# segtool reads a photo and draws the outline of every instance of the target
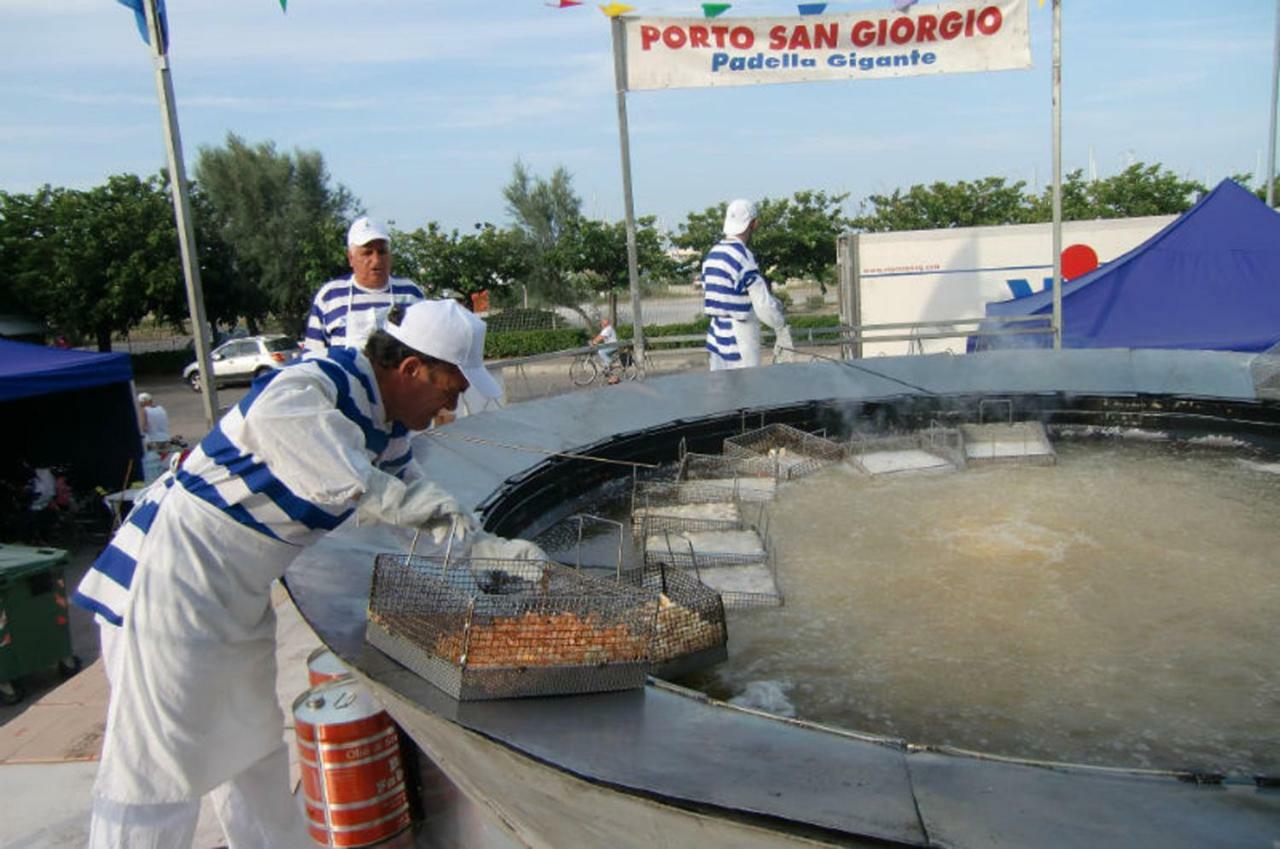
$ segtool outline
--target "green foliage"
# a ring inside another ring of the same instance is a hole
[[[1063,182],[1063,220],[1079,220],[1178,214],[1185,212],[1206,189],[1202,183],[1183,179],[1159,165],[1135,163],[1119,174],[1092,182],[1085,181],[1081,170],[1072,171]],[[1032,221],[1048,221],[1052,219],[1052,188],[1048,187],[1033,203]]]
[[[583,328],[566,328],[557,330],[507,331],[487,332],[485,340],[485,359],[496,359],[516,357],[567,350],[586,345],[588,336]]]
[[[524,281],[531,301],[538,305],[563,305],[576,309],[586,293],[570,271],[560,239],[579,225],[581,218],[581,200],[573,190],[571,177],[566,169],[557,166],[549,179],[533,176],[519,160],[513,166],[513,177],[503,191],[509,213],[529,260],[529,269]]]
[[[871,195],[866,202],[870,209],[854,219],[853,226],[868,232],[919,230],[1003,224],[1024,223],[1031,220],[1028,201],[1024,192],[1025,182],[1019,181],[1010,184],[1002,177],[986,177],[972,182],[962,181],[952,184],[937,182],[929,186],[915,185],[905,191],[895,190],[889,195]]]
[[[411,232],[394,234],[394,251],[397,264],[403,269],[433,297],[443,297],[454,293],[468,296],[487,289],[494,297],[528,275],[531,267],[529,254],[522,238],[516,231],[498,229],[489,224],[476,224],[476,232],[461,234],[456,230],[446,234],[437,222],[429,222],[425,228],[419,228]]]
[[[625,221],[608,222],[582,218],[577,225],[564,233],[556,250],[562,266],[577,276],[582,288],[593,292],[627,291],[630,284]],[[673,277],[676,267],[665,251],[664,237],[657,229],[655,216],[644,216],[636,220],[636,242],[638,271],[642,280],[667,281]]]
[[[1027,195],[1024,182],[1007,183],[1002,177],[986,177],[973,182],[935,183],[929,186],[917,185],[885,195],[870,195],[861,214],[852,221],[854,227],[869,232],[899,231],[1043,222],[1052,220],[1052,187],[1048,187],[1038,196]],[[1081,170],[1072,171],[1064,178],[1062,189],[1062,216],[1066,221],[1184,213],[1206,189],[1201,183],[1182,179],[1162,166],[1135,163],[1119,174],[1092,182],[1086,181]]]
[[[208,197],[207,211],[213,215],[213,228],[230,248],[234,275],[229,294],[237,312],[245,317],[254,331],[269,315],[273,315],[300,335],[313,294],[327,280],[345,271],[345,230],[356,205],[353,197],[343,186],[332,186],[322,155],[314,151],[279,154],[271,141],[251,146],[230,132],[224,148],[201,148],[194,172]]]

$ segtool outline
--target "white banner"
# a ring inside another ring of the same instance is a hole
[[[624,18],[627,90],[763,84],[823,80],[851,80],[1030,68],[1031,64],[1028,0],[967,0],[928,6],[914,6],[904,13],[890,9],[870,13],[769,18]]]

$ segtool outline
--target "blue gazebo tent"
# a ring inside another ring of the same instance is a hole
[[[53,348],[0,339],[0,411],[8,438],[4,474],[19,474],[22,463],[33,468],[66,466],[71,483],[78,489],[100,486],[112,490],[121,488],[131,459],[135,476],[140,478],[141,439],[132,387],[132,366],[128,354],[109,354]]]
[[[1237,183],[1226,179],[1183,215],[1135,249],[1089,273],[1063,285],[1063,346],[1069,348],[1163,348],[1262,351],[1280,343],[1280,215]],[[986,304],[987,316],[1052,315],[1052,291]],[[1052,341],[1048,334],[984,338],[980,348],[1049,347]]]

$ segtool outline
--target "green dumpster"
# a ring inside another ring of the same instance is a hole
[[[34,671],[55,666],[66,677],[79,669],[79,659],[72,654],[68,614],[68,597],[63,574],[68,558],[65,550],[6,544],[0,544],[0,702],[11,704],[21,699],[24,691],[19,679]]]

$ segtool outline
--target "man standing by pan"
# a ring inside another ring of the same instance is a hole
[[[423,290],[410,280],[391,277],[392,259],[390,237],[386,227],[370,218],[362,217],[355,220],[349,228],[347,258],[353,272],[351,276],[328,282],[316,293],[308,317],[304,340],[307,352],[322,353],[331,347],[344,346],[359,350],[374,330],[383,327],[389,310],[396,305],[406,306],[424,299]]]
[[[776,352],[789,354],[792,347],[791,333],[780,304],[773,298],[766,280],[761,276],[749,243],[758,223],[755,205],[744,199],[735,199],[728,204],[723,229],[725,236],[705,257],[702,267],[702,282],[704,289],[704,313],[711,318],[706,343],[711,371],[752,367],[760,365],[761,321],[774,329],[776,336]]]
[[[390,313],[386,328],[372,333],[363,352],[340,346],[259,379],[247,396],[221,420],[177,470],[146,490],[120,530],[78,587],[73,600],[97,614],[111,693],[102,757],[95,785],[89,849],[186,849],[191,846],[202,796],[209,794],[232,849],[305,849],[312,846],[288,788],[288,752],[282,742],[283,715],[276,698],[276,666],[271,584],[304,549],[353,514],[357,521],[426,528],[442,542],[449,535],[483,538],[470,514],[428,477],[410,447],[411,431],[424,429],[438,411],[453,408],[468,386],[495,395],[499,387],[482,365],[485,324],[452,301],[424,301]],[[539,558],[543,554],[531,543],[488,539],[488,544],[505,546],[502,557]]]

